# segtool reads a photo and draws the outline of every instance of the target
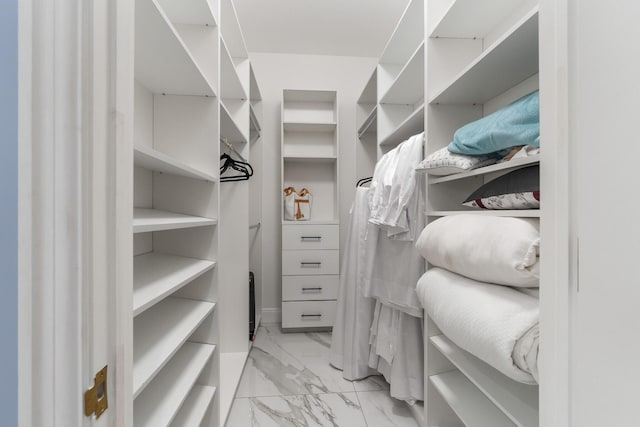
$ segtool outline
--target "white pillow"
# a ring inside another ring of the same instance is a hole
[[[507,217],[500,217],[481,215],[461,214],[441,218],[429,224],[422,232],[416,244],[417,251],[431,264],[478,281],[517,287],[539,287],[539,220]]]
[[[472,156],[452,153],[445,147],[427,156],[418,166],[419,169],[426,169],[430,175],[448,175],[463,172],[496,163],[498,159],[493,156]]]

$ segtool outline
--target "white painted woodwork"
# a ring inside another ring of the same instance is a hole
[[[214,397],[216,391],[215,387],[199,385],[195,384],[189,395],[182,405],[181,408],[170,425],[170,427],[199,427],[203,420],[206,412],[209,408]]]
[[[471,171],[458,173],[446,176],[439,177],[433,176],[429,181],[430,185],[453,181],[459,180],[481,175],[484,175],[495,172],[512,171],[527,166],[538,164],[540,160],[540,155],[533,155],[533,156],[522,158],[516,158],[509,161],[472,170]],[[416,169],[418,172],[427,173],[427,169]]]
[[[322,225],[311,224],[301,227],[294,225],[282,225],[282,248],[285,250],[298,250],[321,249],[339,249],[339,225]]]
[[[286,301],[282,303],[282,328],[301,328],[332,327],[334,323],[337,306],[337,302],[334,300],[330,301]]]
[[[152,171],[187,177],[187,178],[198,179],[212,182],[216,180],[215,176],[198,170],[190,166],[178,161],[163,153],[141,145],[135,147],[134,154],[134,163],[135,165]]]
[[[220,396],[220,414],[219,425],[224,426],[229,415],[236,391],[239,384],[246,361],[248,356],[248,352],[228,352],[220,354],[220,387],[226,392]]]
[[[217,220],[209,218],[205,218],[186,215],[170,212],[152,209],[135,208],[134,212],[133,227],[134,233],[138,233],[154,231],[171,230],[184,228],[208,226],[217,224]]]
[[[283,276],[292,275],[316,275],[339,274],[339,250],[283,250],[282,269]]]
[[[312,276],[282,276],[282,301],[326,300],[336,300],[338,296],[339,286],[339,275],[316,275]]]

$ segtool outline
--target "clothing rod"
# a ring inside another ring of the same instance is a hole
[[[249,226],[249,229],[255,229],[253,228],[259,229],[261,226],[261,222],[259,222],[255,224]]]
[[[230,149],[244,162],[248,163],[248,162],[233,146],[226,138],[220,137],[220,141],[222,142]]]

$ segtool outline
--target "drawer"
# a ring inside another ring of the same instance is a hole
[[[282,252],[282,272],[283,276],[323,275],[328,275],[339,274],[339,250],[286,250]]]
[[[327,300],[337,299],[339,284],[339,275],[317,275],[313,276],[282,276],[282,297],[283,301]]]
[[[316,301],[282,302],[282,328],[303,328],[326,327],[332,327],[334,323],[337,305],[337,301]]]
[[[287,250],[296,250],[335,249],[339,249],[339,225],[311,225],[283,225],[282,230],[282,249]]]

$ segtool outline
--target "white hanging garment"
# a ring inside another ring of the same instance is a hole
[[[376,300],[364,297],[362,290],[362,272],[364,247],[368,243],[365,239],[367,233],[369,213],[368,196],[369,188],[358,187],[356,191],[355,200],[350,213],[351,217],[347,236],[346,249],[341,268],[340,281],[340,288],[338,296],[336,319],[332,334],[331,353],[330,361],[333,366],[343,371],[343,378],[350,380],[361,379],[377,373],[368,366],[369,348],[369,335]]]

